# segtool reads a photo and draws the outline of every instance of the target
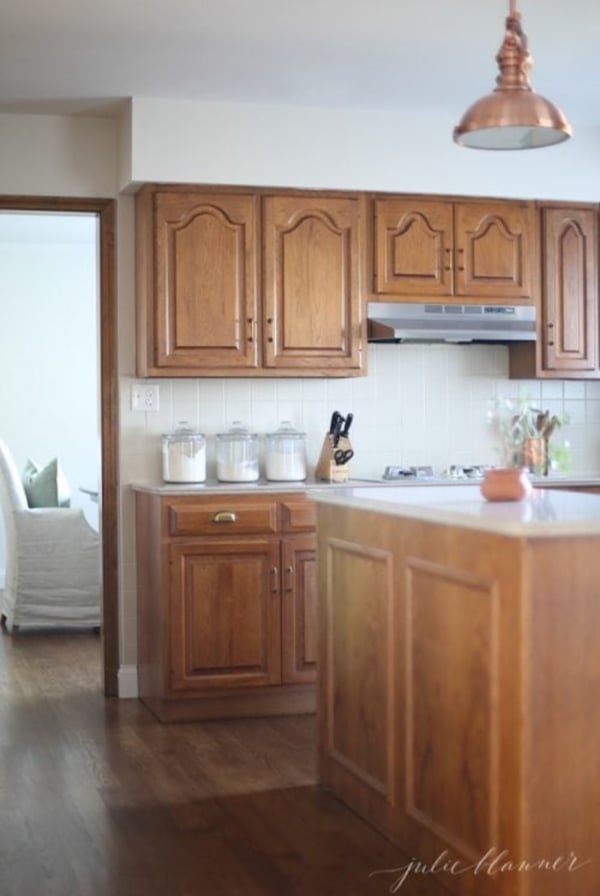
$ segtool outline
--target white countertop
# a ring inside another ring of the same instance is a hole
[[[308,491],[317,488],[329,489],[344,487],[356,487],[367,486],[374,489],[454,488],[458,487],[465,488],[479,486],[480,479],[437,477],[426,479],[409,479],[393,480],[358,478],[352,478],[346,483],[341,483],[310,479],[292,482],[271,482],[264,479],[247,483],[223,483],[213,480],[198,484],[155,482],[132,482],[129,486],[134,490],[165,496],[208,495],[213,494],[232,493],[247,494],[247,493]],[[552,474],[548,477],[532,478],[534,485],[557,487],[600,487],[600,473],[588,474]]]
[[[202,496],[224,494],[242,494],[299,492],[304,493],[313,488],[322,488],[327,489],[340,486],[340,482],[336,483],[311,479],[300,481],[285,481],[273,482],[260,479],[254,482],[246,482],[228,483],[209,480],[203,483],[194,483],[134,482],[130,483],[130,487],[135,491],[145,492],[162,496]],[[346,484],[353,485],[368,484],[375,488],[378,484],[368,480],[352,479]],[[600,476],[597,483],[600,485]],[[382,481],[382,485],[387,484]]]
[[[308,491],[309,497],[318,502],[362,510],[369,510],[391,515],[516,536],[536,537],[590,535],[600,535],[600,496],[571,492],[565,489],[544,489],[535,487],[530,497],[520,501],[502,502],[487,502],[481,495],[479,485],[466,485],[459,490],[453,485],[440,485],[436,488],[419,485],[401,485],[384,489],[369,486],[328,489],[313,488]]]

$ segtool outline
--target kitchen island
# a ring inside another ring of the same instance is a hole
[[[414,862],[409,869],[379,869],[390,893],[430,880],[461,896],[591,896],[600,893],[600,582],[600,496],[537,489],[526,501],[487,504],[476,487],[428,489],[416,486],[396,489],[350,488],[310,491],[318,506],[319,636],[319,775],[321,785],[394,840]]]

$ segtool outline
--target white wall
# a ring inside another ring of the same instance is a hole
[[[117,183],[116,126],[112,120],[100,118],[75,118],[63,116],[0,114],[0,192],[8,194],[55,196],[110,197],[115,196]]]
[[[231,105],[135,98],[132,102],[132,179],[136,181],[178,181],[324,188],[373,189],[393,191],[584,200],[597,200],[600,196],[600,130],[573,123],[575,139],[551,148],[513,153],[480,152],[456,146],[451,140],[452,128],[464,110],[401,108],[395,114],[385,111],[292,108],[276,106]]]
[[[97,487],[99,467],[97,325],[97,224],[95,215],[0,213],[0,381],[3,385],[0,401],[0,435],[8,445],[20,471],[29,456],[41,466],[57,456],[71,488],[71,507],[81,507],[92,525],[98,526],[98,506],[79,490],[80,485]],[[4,569],[4,544],[2,522],[0,518],[0,570]]]

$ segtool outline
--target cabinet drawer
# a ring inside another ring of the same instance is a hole
[[[317,517],[316,504],[308,500],[290,500],[281,503],[282,519],[282,531],[286,532],[303,531],[311,531],[316,529]]]
[[[278,530],[277,509],[276,502],[239,503],[235,500],[225,500],[197,504],[179,505],[171,504],[168,508],[168,533],[173,536],[245,534],[274,533]]]

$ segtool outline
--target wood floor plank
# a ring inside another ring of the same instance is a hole
[[[408,860],[393,845],[316,785],[316,722],[312,716],[163,725],[137,700],[105,699],[101,692],[101,639],[90,634],[0,634],[0,895],[5,896],[382,896],[393,891],[394,875],[373,873],[402,866]],[[443,892],[434,879],[408,879],[399,892],[404,896],[439,896]]]

